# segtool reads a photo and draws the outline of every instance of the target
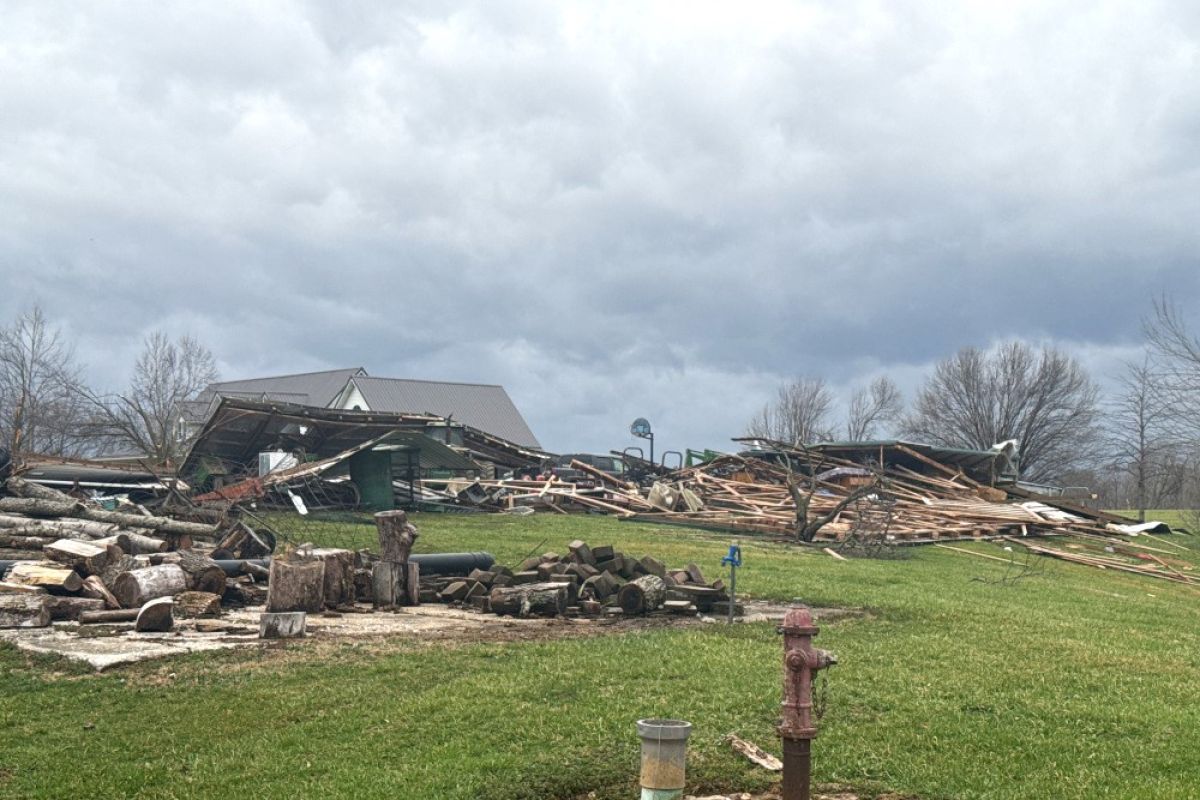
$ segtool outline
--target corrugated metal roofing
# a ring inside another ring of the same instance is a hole
[[[195,400],[207,404],[217,395],[244,399],[277,401],[326,408],[353,377],[367,374],[363,368],[359,367],[307,373],[211,383]]]
[[[495,385],[441,382],[356,376],[353,380],[372,411],[391,412],[429,413],[446,417],[525,447],[540,449],[540,444],[503,387]]]

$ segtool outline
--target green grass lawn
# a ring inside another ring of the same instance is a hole
[[[536,642],[427,644],[405,639],[325,645],[315,640],[267,651],[199,655],[93,675],[64,662],[28,658],[9,647],[0,648],[0,797],[483,798],[636,797],[637,751],[635,719],[668,714],[693,722],[688,788],[698,793],[768,787],[773,779],[732,755],[719,739],[731,730],[778,753],[773,727],[779,700],[781,643],[772,626],[715,624]],[[1165,582],[1040,559],[1026,575],[1003,564],[935,548],[919,548],[903,559],[838,561],[817,551],[743,541],[745,563],[738,586],[754,597],[867,609],[867,615],[825,625],[817,642],[840,657],[825,686],[827,712],[814,750],[816,782],[935,798],[1192,798],[1200,796],[1200,592]],[[728,541],[725,537],[588,516],[485,516],[419,515],[417,551],[490,550],[504,563],[581,538],[659,557],[673,566],[695,561],[714,576]],[[976,551],[1007,556],[996,544],[976,544]],[[369,545],[373,530],[364,525],[356,535]]]

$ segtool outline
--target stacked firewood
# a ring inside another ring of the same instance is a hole
[[[662,611],[691,615],[701,612],[726,612],[730,598],[721,579],[709,582],[695,563],[673,571],[651,555],[634,558],[608,545],[594,547],[579,539],[569,545],[567,555],[551,552],[526,559],[514,568],[499,565],[486,570],[476,569],[464,578],[432,576],[421,579],[420,598],[421,602],[443,602],[472,607],[482,611],[517,617],[562,616],[636,615]]]
[[[14,562],[0,581],[0,627],[41,627],[57,620],[74,620],[85,623],[135,621],[139,630],[161,630],[171,627],[175,613],[185,616],[211,616],[219,613],[222,601],[241,603],[260,602],[266,591],[257,586],[253,575],[229,579],[203,544],[218,537],[217,525],[179,520],[170,517],[107,510],[13,476],[4,483],[7,496],[0,498],[0,559]],[[174,598],[173,603],[157,603],[162,598]]]

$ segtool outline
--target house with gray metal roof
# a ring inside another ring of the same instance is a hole
[[[310,407],[395,413],[431,414],[447,418],[526,448],[541,450],[539,442],[503,387],[496,385],[371,377],[363,367],[212,383],[189,405],[188,414],[194,425],[203,424],[223,398],[267,402],[277,402]]]

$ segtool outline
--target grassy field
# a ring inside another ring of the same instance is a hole
[[[0,797],[491,798],[636,797],[637,745],[633,724],[638,717],[671,714],[695,725],[689,765],[691,791],[766,789],[772,779],[730,754],[720,740],[730,730],[778,752],[773,726],[779,699],[781,644],[771,625],[713,625],[544,641],[429,645],[409,639],[338,644],[313,641],[274,650],[195,656],[94,675],[67,663],[29,658],[6,646],[0,653]],[[816,782],[930,798],[1193,798],[1200,795],[1196,735],[1200,728],[1200,596],[1191,588],[1041,559],[1028,571],[942,549],[922,548],[903,559],[838,561],[817,552],[743,541],[745,563],[738,584],[754,597],[863,609],[865,615],[825,625],[817,642],[841,658],[824,686],[826,713],[815,749]],[[423,515],[417,551],[488,550],[505,563],[582,538],[680,565],[692,559],[715,575],[728,540],[718,536],[591,517],[471,517]],[[977,544],[979,552],[1007,555],[995,545]],[[355,535],[368,544],[374,535],[365,525]]]

